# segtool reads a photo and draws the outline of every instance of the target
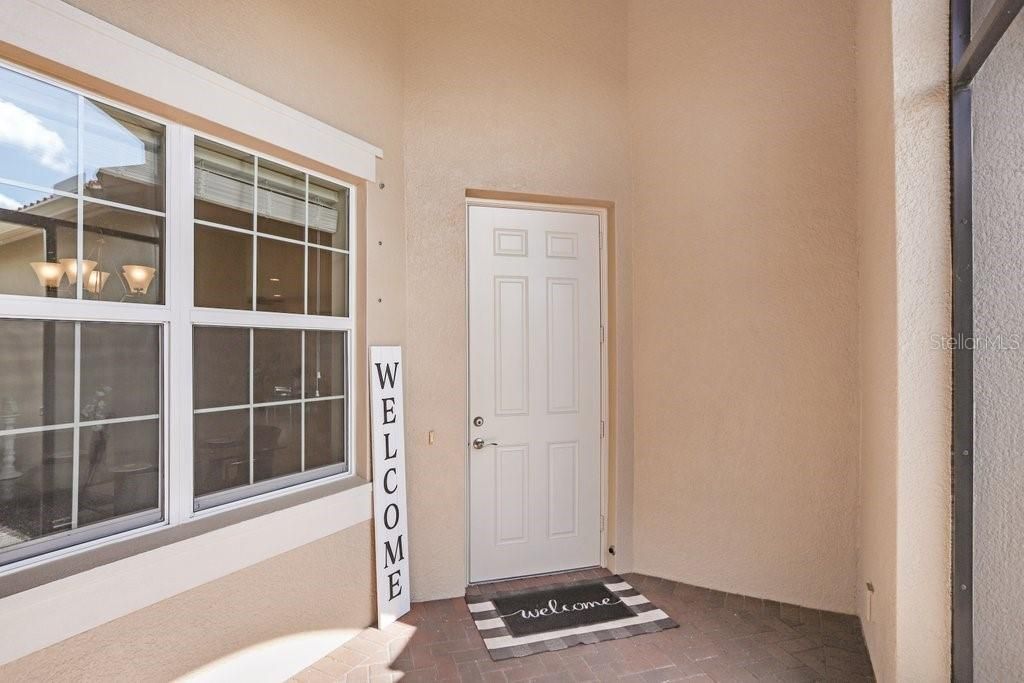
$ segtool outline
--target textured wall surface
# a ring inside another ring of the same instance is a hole
[[[871,47],[857,50],[857,66],[859,275],[860,403],[860,511],[857,612],[861,618],[876,675],[882,680],[895,680],[897,468],[898,441],[897,406],[896,216],[891,3],[887,0],[857,2],[857,45]],[[869,581],[876,589],[870,597],[865,588]]]
[[[413,596],[418,600],[462,594],[466,577],[466,478],[467,404],[465,189],[478,188],[610,200],[616,203],[619,275],[618,351],[620,355],[619,394],[619,462],[632,450],[629,356],[630,343],[629,188],[625,95],[625,6],[612,0],[582,4],[568,0],[522,2],[438,0],[406,4],[405,132],[408,281],[407,377],[410,526]],[[430,428],[438,432],[435,446],[425,445]]]
[[[948,4],[940,0],[874,0],[858,4],[858,201],[860,230],[861,494],[858,605],[876,672],[882,680],[936,681],[949,679],[950,468],[950,353],[940,343],[949,333],[950,296],[947,73],[948,69]],[[870,600],[863,587],[868,581],[876,588]]]
[[[898,353],[898,415],[899,433],[896,559],[897,573],[897,681],[948,681],[950,642],[950,436],[951,425],[950,352],[933,348],[933,337],[949,335],[950,299],[948,108],[948,3],[943,0],[894,0],[893,5],[893,37],[896,222]]]
[[[342,643],[376,618],[370,562],[366,561],[372,544],[369,521],[211,582],[115,620],[0,667],[0,681],[168,681],[188,674],[209,676],[209,680],[285,679],[297,671],[275,671],[274,648],[319,648],[313,660],[333,648],[320,643]]]
[[[1024,304],[1024,172],[1024,130],[1019,123],[1024,104],[1024,75],[1021,70],[1021,56],[1024,52],[1024,16],[1018,16],[988,61],[973,86],[974,150],[974,221],[975,333],[981,345],[975,351],[976,420],[975,497],[975,675],[978,682],[1015,680],[1024,669],[1024,651],[1020,646],[1024,628],[1024,547],[1021,543],[1024,515],[1020,492],[1024,489],[1024,434],[1021,417],[1024,412]],[[975,7],[975,21],[980,21],[986,7]]]
[[[857,458],[857,270],[855,196],[854,12],[852,2],[661,2],[642,0],[630,5],[629,67],[634,195],[636,370],[635,542],[637,571],[724,590],[846,612],[855,609]]]

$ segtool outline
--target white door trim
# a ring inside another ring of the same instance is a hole
[[[603,207],[594,206],[466,197],[465,217],[466,292],[469,292],[469,208],[475,206],[483,207],[523,209],[594,215],[599,218],[600,284],[600,308],[602,335],[600,347],[601,389],[601,454],[600,549],[601,567],[608,567],[608,539],[611,520],[609,513],[609,443],[610,439],[609,420],[609,349],[611,342],[608,333],[608,209]],[[472,418],[470,414],[470,376],[471,360],[467,351],[466,362],[466,411],[463,428],[465,439],[465,529],[465,581],[470,584],[470,459],[471,455],[469,423]],[[470,349],[470,319],[469,298],[467,294],[465,315],[466,327],[466,349]]]

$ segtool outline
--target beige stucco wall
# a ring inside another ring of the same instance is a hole
[[[635,534],[636,570],[713,588],[845,612],[854,611],[857,448],[857,300],[853,6],[850,2],[679,2],[644,0],[630,4],[629,67],[634,199],[636,378]]]
[[[301,649],[320,641],[342,643],[374,619],[375,607],[370,586],[372,579],[370,562],[352,560],[369,555],[371,540],[369,521],[211,582],[115,620],[0,667],[0,680],[25,682],[32,681],[166,681],[191,674],[213,680],[253,680],[267,676],[275,648]],[[250,667],[260,661],[266,668],[254,670]]]
[[[892,28],[891,4],[888,0],[858,2],[856,21],[857,49],[858,189],[859,248],[858,253],[859,287],[860,474],[859,489],[860,510],[857,605],[876,675],[883,680],[895,681],[897,435],[897,343],[894,116],[893,107]],[[870,598],[865,586],[870,582],[875,589]]]
[[[1024,285],[1022,281],[1024,242],[1020,219],[1024,214],[1024,175],[1020,172],[1024,153],[1024,130],[1019,123],[1024,104],[1024,76],[1019,65],[1024,49],[1024,16],[1017,17],[973,84],[974,160],[974,322],[977,341],[975,357],[974,596],[975,680],[986,683],[1018,679],[1024,669],[1024,649],[1020,648],[1024,624],[1024,546],[1019,542],[1024,520],[1021,492],[1024,479],[1021,421],[1024,405]],[[975,2],[974,22],[980,22],[993,2]]]
[[[859,165],[861,397],[861,508],[858,612],[862,618],[876,672],[882,680],[940,681],[949,679],[950,482],[949,477],[950,393],[950,354],[936,347],[935,340],[948,335],[950,298],[947,73],[948,4],[939,0],[879,0],[858,5],[858,69]],[[870,606],[863,586],[870,581],[876,587]]]
[[[568,0],[522,2],[438,0],[405,4],[405,133],[407,248],[407,378],[410,527],[413,597],[418,600],[462,594],[466,578],[466,475],[467,409],[465,189],[478,188],[615,201],[619,279],[616,347],[620,357],[618,433],[620,464],[632,453],[630,346],[630,226],[625,94],[625,5],[611,1],[580,3]],[[619,538],[620,558],[628,558],[628,546]],[[436,430],[436,444],[427,446],[427,431]]]
[[[897,676],[898,680],[931,681],[948,680],[950,643],[950,439],[951,421],[950,354],[933,348],[933,335],[948,336],[950,327],[950,249],[948,125],[948,3],[943,0],[893,0],[893,50],[894,86],[898,356],[898,414],[899,432],[896,558],[897,576]]]

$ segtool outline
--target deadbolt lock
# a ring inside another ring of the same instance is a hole
[[[472,419],[472,424],[477,427],[481,427],[484,423],[484,419],[480,416],[477,416]]]

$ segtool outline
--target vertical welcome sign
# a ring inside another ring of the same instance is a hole
[[[384,628],[409,611],[410,605],[404,431],[404,414],[401,347],[387,346],[375,346],[370,348],[371,423],[377,600],[378,628]]]

